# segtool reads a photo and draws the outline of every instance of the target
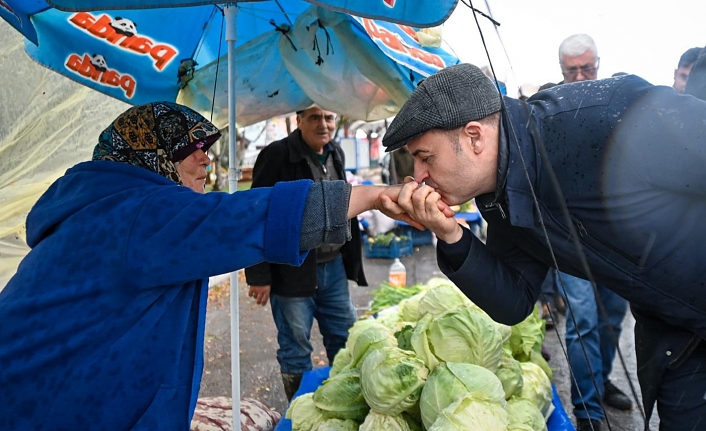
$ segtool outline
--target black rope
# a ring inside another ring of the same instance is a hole
[[[279,25],[273,20],[275,19],[270,19],[269,23],[274,27],[275,27],[275,31],[279,32],[284,36],[285,36],[290,43],[292,47],[295,51],[298,51],[294,43],[291,39],[289,35],[289,32],[291,27],[287,24]]]
[[[216,6],[221,12],[221,17],[222,15],[219,43],[216,65],[216,70],[214,82],[212,102],[210,120],[213,121],[215,102],[217,87],[219,68],[223,38],[224,24],[225,20],[224,15],[224,11],[221,7]]]
[[[583,270],[592,286],[598,307],[603,317],[607,320],[607,313],[598,293],[595,281],[587,261],[575,227],[572,222],[558,181],[550,163],[536,124],[532,119],[532,114],[528,112],[528,124],[531,128],[532,137],[538,144],[541,157],[545,160],[550,180],[562,206],[562,211],[571,234],[572,240],[577,248]],[[507,122],[516,146],[529,187],[533,197],[534,203],[542,229],[555,269],[560,270],[546,228],[539,205],[519,143],[514,127],[511,122]],[[626,373],[633,396],[643,417],[643,422],[647,424],[645,414],[638,400],[637,393],[627,370],[627,366],[623,357],[616,334],[611,327],[609,331],[622,365],[623,369]],[[476,12],[496,23],[492,18],[474,8],[471,0],[460,0],[474,11],[474,16],[496,86],[500,89],[498,82],[483,33],[477,18]],[[596,391],[600,393],[593,370],[591,369],[586,350],[581,335],[577,332],[578,337]],[[556,333],[570,369],[570,373],[578,390],[583,402],[583,398],[568,358],[568,354],[555,325]],[[599,399],[609,430],[612,429],[603,401]],[[563,279],[559,277],[561,287],[566,298],[566,290]],[[507,114],[507,109],[501,96],[501,111]],[[571,312],[571,302],[567,300],[566,305]],[[528,105],[524,105],[526,110]]]
[[[330,54],[334,54],[333,44],[332,44],[330,35],[328,31],[325,26],[321,22],[319,18],[316,21],[317,26],[325,32],[326,38],[326,55],[329,55],[329,46],[330,48]],[[316,65],[320,65],[324,63],[318,41],[318,37],[316,33],[315,33],[313,41],[313,45],[312,50],[317,50],[317,58]],[[309,31],[311,26],[306,26]]]

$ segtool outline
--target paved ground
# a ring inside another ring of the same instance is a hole
[[[247,288],[242,281],[239,287],[240,307],[240,356],[241,396],[258,399],[281,413],[287,408],[276,360],[276,333],[269,306],[263,307],[255,305],[247,295]],[[211,290],[206,332],[206,363],[200,396],[231,396],[230,328],[229,285],[225,283],[217,286]],[[546,345],[552,356],[550,364],[555,370],[554,381],[566,410],[572,418],[570,398],[569,371],[563,348],[563,331],[564,323],[561,319],[555,330],[548,331]],[[434,276],[441,274],[436,263],[434,247],[430,245],[417,247],[413,256],[401,258],[407,269],[408,283],[424,282]],[[365,259],[364,264],[370,287],[363,288],[356,286],[351,288],[354,303],[362,315],[370,301],[370,292],[386,279],[391,259]],[[644,429],[644,422],[638,408],[628,412],[619,412],[608,407],[608,421],[602,429],[626,431],[640,431]],[[630,377],[638,393],[632,331],[633,323],[632,316],[627,316],[620,345]],[[313,358],[315,366],[327,366],[325,354],[317,328],[313,330],[315,346]],[[629,391],[628,378],[617,357],[612,378],[620,388]],[[654,417],[651,423],[651,430],[658,430],[658,419]]]

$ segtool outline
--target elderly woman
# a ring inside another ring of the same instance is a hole
[[[32,249],[0,296],[0,430],[187,430],[194,410],[201,380],[208,277],[266,261],[300,265],[308,250],[324,243],[343,243],[347,238],[350,218],[367,209],[390,206],[400,189],[381,187],[351,187],[343,181],[318,183],[299,181],[232,194],[204,192],[208,148],[221,136],[217,128],[196,112],[176,104],[164,102],[134,107],[119,116],[100,136],[92,161],[77,164],[56,181],[38,201],[27,217],[27,240]]]

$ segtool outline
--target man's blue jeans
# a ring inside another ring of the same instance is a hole
[[[572,378],[571,383],[572,402],[574,406],[574,414],[576,418],[603,420],[605,416],[601,406],[601,401],[604,391],[604,382],[608,380],[616,352],[616,348],[609,328],[612,327],[618,340],[622,330],[622,325],[627,309],[627,301],[612,291],[599,284],[596,286],[607,315],[607,321],[598,308],[592,286],[589,281],[566,274],[557,272],[557,287],[567,303],[566,324],[566,341],[570,364],[578,386]],[[566,296],[563,291],[561,280],[566,290]],[[583,344],[583,349],[579,340],[579,333]],[[591,371],[595,377],[595,386]],[[590,369],[586,363],[587,356]]]
[[[278,345],[277,358],[282,373],[300,374],[312,369],[311,354],[313,350],[310,340],[310,336],[314,318],[316,318],[323,340],[329,362],[331,364],[337,352],[345,346],[350,328],[357,320],[357,314],[351,300],[342,258],[340,254],[335,260],[317,265],[318,288],[314,297],[286,297],[278,295],[271,295],[271,305],[274,321],[278,331]]]

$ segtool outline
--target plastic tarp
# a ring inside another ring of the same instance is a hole
[[[26,216],[33,205],[50,184],[70,167],[81,161],[90,159],[93,148],[101,131],[129,105],[89,89],[33,62],[24,51],[23,37],[8,24],[0,20],[0,74],[7,78],[0,90],[0,290],[4,287],[29,249],[24,240],[24,225]]]

